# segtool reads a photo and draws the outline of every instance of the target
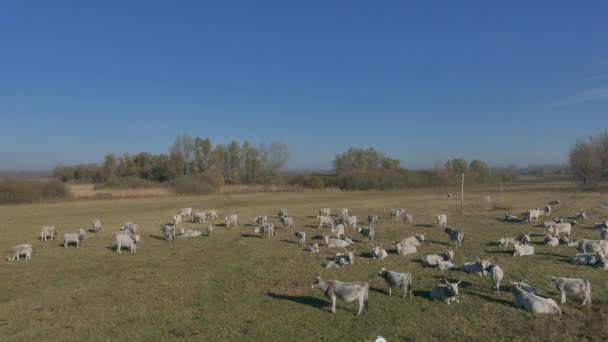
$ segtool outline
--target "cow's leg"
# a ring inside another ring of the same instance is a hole
[[[561,293],[561,302],[563,305],[566,301],[566,296],[565,291],[562,290]]]
[[[336,310],[336,298],[337,297],[333,296],[331,298],[332,309],[331,307],[331,312],[335,314]]]

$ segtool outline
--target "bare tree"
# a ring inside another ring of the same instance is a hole
[[[594,174],[600,171],[601,163],[600,157],[594,145],[590,142],[579,139],[571,150],[570,153],[570,164],[572,168],[583,181],[584,184],[588,184]]]
[[[183,159],[183,163],[186,164],[182,166],[182,172],[186,171],[185,174],[189,174],[190,165],[192,162],[194,151],[194,140],[190,134],[183,132],[185,133],[178,134],[175,141],[170,150],[171,154],[180,154]]]

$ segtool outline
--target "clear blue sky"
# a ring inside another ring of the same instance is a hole
[[[604,1],[463,1],[102,1],[73,1],[0,1],[0,168],[51,168],[57,163],[97,162],[109,152],[165,152],[178,133],[185,131],[197,136],[210,137],[214,143],[249,140],[255,143],[283,140],[291,149],[290,168],[328,168],[334,155],[351,146],[364,147],[373,146],[402,161],[405,167],[431,167],[434,161],[457,157],[485,160],[494,165],[566,162],[568,149],[577,138],[608,129],[608,2]]]

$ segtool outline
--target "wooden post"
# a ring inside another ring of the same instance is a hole
[[[462,173],[461,178],[461,208],[463,211],[464,207],[464,177],[465,177],[464,173]]]

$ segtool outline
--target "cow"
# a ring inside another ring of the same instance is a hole
[[[477,258],[477,261],[473,262],[466,262],[461,265],[460,270],[466,273],[471,273],[476,274],[480,276],[487,275],[487,269],[491,263],[490,264],[491,259],[481,259]]]
[[[440,215],[436,215],[437,224],[441,227],[446,227],[447,225],[447,215],[443,214],[438,214]]]
[[[99,232],[102,228],[102,224],[100,220],[98,219],[96,219],[92,221],[92,229],[95,233],[99,233]]]
[[[435,266],[437,270],[443,271],[448,270],[455,270],[456,268],[454,264],[452,262],[448,261],[443,261],[435,260],[436,264],[433,266]]]
[[[411,214],[405,213],[403,216],[403,221],[406,223],[412,223],[413,221],[413,216]]]
[[[345,248],[352,244],[344,240],[331,238],[328,236],[324,236],[324,240],[326,247],[331,248]]]
[[[459,297],[458,286],[461,282],[461,280],[455,283],[449,283],[444,277],[443,282],[446,284],[438,285],[433,287],[430,293],[430,298],[434,300],[440,300],[449,305],[453,302],[460,303]]]
[[[375,230],[374,228],[370,226],[371,227],[358,227],[358,231],[365,237],[368,242],[370,242],[374,240]]]
[[[507,212],[505,212],[505,214],[504,221],[509,222],[519,222],[521,221],[518,217]]]
[[[404,212],[405,214],[405,209],[401,208],[402,209],[394,209],[394,208],[389,210],[389,218],[397,220]]]
[[[531,239],[530,237],[531,233],[526,234],[522,233],[517,236],[513,237],[504,237],[500,239],[497,243],[497,246],[502,247],[508,247],[510,243],[511,244],[513,245],[517,243],[525,244],[529,244],[531,243]]]
[[[140,235],[135,235],[115,234],[113,235],[117,253],[121,253],[122,247],[129,248],[130,254],[135,254],[137,246],[140,240]]]
[[[225,226],[227,227],[231,227],[229,226],[234,225],[235,229],[237,227],[238,215],[234,214],[232,214],[224,218],[225,222]]]
[[[399,255],[401,256],[405,256],[411,254],[417,253],[417,249],[416,246],[407,244],[402,244],[397,242],[393,242],[393,244],[396,248]]]
[[[543,244],[548,246],[550,247],[554,247],[559,245],[559,239],[548,234],[545,238],[543,242]]]
[[[347,227],[352,224],[352,228],[355,229],[357,228],[357,220],[358,222],[357,216],[348,216],[343,218],[343,224]]]
[[[192,219],[192,223],[205,223],[207,220],[208,219],[207,214],[206,212],[195,212]]]
[[[324,224],[325,225],[329,225],[332,229],[334,226],[334,221],[331,217],[327,216],[320,215],[316,217],[319,221],[319,228],[322,228]]]
[[[171,224],[161,224],[160,228],[161,234],[162,232],[165,239],[166,240],[172,242],[174,242],[176,233],[175,232],[175,226]]]
[[[64,234],[64,248],[68,248],[66,247],[71,243],[75,243],[77,248],[82,244],[85,238],[85,232],[83,228],[79,228],[76,232],[77,233]]]
[[[6,256],[7,260],[11,262],[15,260],[20,261],[20,257],[21,255],[25,255],[25,260],[31,260],[33,251],[32,246],[29,244],[21,244],[23,245],[18,245],[14,247],[9,250],[9,254]]]
[[[603,256],[603,253],[594,253],[592,254],[577,254],[577,255],[570,258],[570,262],[571,264],[582,265],[594,265],[600,261]]]
[[[216,219],[218,218],[218,214],[217,210],[208,210],[206,213],[207,219]]]
[[[549,202],[548,201],[548,205],[555,206],[560,204],[560,201],[558,200],[554,200]]]
[[[57,233],[55,226],[43,226],[41,232],[41,236],[40,240],[43,241],[47,241],[47,239],[49,236],[52,241],[53,239]]]
[[[388,256],[388,254],[386,250],[384,249],[382,244],[381,244],[377,246],[372,244],[372,251],[371,249],[370,255],[372,258],[373,259],[377,259],[382,260]]]
[[[375,224],[378,222],[378,217],[377,215],[373,213],[369,213],[368,216],[368,222],[370,225]]]
[[[445,226],[444,233],[448,234],[451,242],[452,240],[457,248],[463,245],[464,239],[464,232],[462,229],[446,227]]]
[[[448,250],[444,248],[445,252],[446,253],[430,255],[426,255],[421,258],[421,261],[424,266],[433,266],[437,265],[437,262],[446,261],[451,261],[453,260],[455,255],[454,251],[450,250]]]
[[[316,242],[315,244],[309,245],[307,248],[308,251],[312,253],[319,253],[320,251],[319,245]]]
[[[285,216],[281,216],[279,219],[283,226],[283,229],[289,229],[293,228],[293,218]]]
[[[331,212],[330,208],[321,208],[320,210],[319,208],[318,216],[330,216]]]
[[[278,213],[278,217],[280,218],[283,217],[287,217],[288,215],[288,213],[286,209],[280,209]]]
[[[268,223],[268,220],[266,216],[258,216],[253,219],[253,222],[258,225],[266,223]]]
[[[575,221],[576,220],[580,220],[585,221],[583,220],[587,219],[587,215],[585,211],[581,211],[583,212],[576,213],[574,216]]]
[[[578,251],[584,254],[591,253],[608,253],[608,241],[602,240],[595,240],[582,239],[567,243],[569,247],[576,247]]]
[[[493,264],[489,264],[486,269],[490,276],[491,289],[496,290],[497,294],[500,294],[500,283],[503,278],[504,274],[503,270],[497,265]]]
[[[296,236],[297,242],[298,245],[303,246],[305,243],[306,237],[306,233],[302,231],[300,231],[293,234]]]
[[[172,217],[172,222],[174,226],[179,226],[181,224],[182,220],[182,215],[178,213]]]
[[[558,290],[561,292],[561,302],[563,305],[566,301],[566,292],[577,294],[583,294],[584,298],[582,304],[583,305],[587,304],[591,305],[591,286],[589,280],[570,278],[556,277],[552,276],[548,278],[547,285],[548,286]]]
[[[594,223],[594,229],[608,229],[608,220],[604,220],[604,221],[598,223]]]
[[[336,226],[332,227],[330,231],[332,236],[334,236],[337,238],[345,237],[345,226],[342,224],[337,224]]]
[[[255,233],[260,233],[260,234],[262,238],[266,237],[268,239],[274,238],[276,235],[275,228],[274,230],[274,225],[271,223],[264,223],[255,228]]]
[[[333,261],[340,265],[354,264],[354,262],[356,250],[351,251],[347,251],[345,248],[344,253],[336,253],[334,258]]]
[[[552,207],[549,205],[545,205],[543,209],[543,212],[545,216],[549,217],[552,211]]]
[[[202,235],[202,232],[197,230],[187,229],[181,228],[181,236],[184,237],[198,237]]]
[[[336,300],[339,299],[349,302],[356,300],[359,302],[359,309],[357,315],[358,317],[363,310],[366,314],[368,311],[368,306],[369,284],[366,282],[343,282],[336,280],[323,280],[318,272],[311,286],[312,289],[320,289],[326,297],[331,300],[331,312],[335,314],[336,308]]]
[[[569,239],[571,237],[572,225],[569,223],[556,223],[556,224],[550,227],[549,228],[549,232],[552,236],[557,237],[559,238],[561,233],[562,234],[567,235]]]
[[[514,252],[513,257],[520,256],[527,256],[535,254],[534,247],[530,245],[516,244],[514,246]]]
[[[532,219],[534,219],[536,223],[538,220],[543,213],[539,208],[535,208],[537,209],[532,209],[528,210],[525,214],[527,222],[532,222]]]
[[[137,233],[139,226],[136,224],[132,222],[127,222],[121,227],[121,231],[126,231],[133,234]]]
[[[513,306],[533,313],[546,314],[552,314],[561,315],[561,310],[557,304],[552,299],[548,298],[544,298],[533,294],[526,291],[521,288],[515,283],[511,282],[511,291],[514,296]]]
[[[408,237],[403,239],[396,243],[398,243],[404,245],[422,246],[421,245],[420,243],[425,241],[425,239],[426,233],[421,234],[415,233],[415,236]]]
[[[378,275],[384,279],[389,289],[389,296],[391,296],[393,287],[399,287],[404,291],[403,298],[407,298],[408,289],[409,287],[410,301],[412,298],[412,274],[408,272],[397,272],[386,270],[384,267],[380,270]]]
[[[608,234],[608,228],[604,228],[606,227],[602,228],[601,228],[600,232],[600,236],[602,240],[607,240]]]
[[[188,216],[192,216],[192,208],[181,208],[178,213],[179,215],[183,217]]]
[[[338,217],[343,218],[348,217],[348,208],[343,208],[345,209],[341,209],[339,213]]]
[[[213,231],[213,227],[212,225],[208,225],[206,231],[207,229],[207,236],[210,237],[212,235]]]

